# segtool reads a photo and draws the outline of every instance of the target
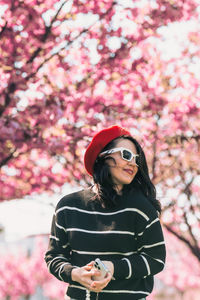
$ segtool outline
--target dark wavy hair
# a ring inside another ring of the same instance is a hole
[[[123,186],[122,193],[123,194],[130,191],[134,188],[139,188],[145,195],[159,213],[161,213],[161,207],[160,203],[156,198],[156,191],[155,187],[151,181],[145,155],[140,145],[137,140],[130,136],[126,135],[123,135],[113,140],[102,149],[102,152],[110,149],[115,147],[118,140],[122,138],[127,139],[133,142],[139,155],[136,160],[138,167],[138,171],[133,180],[130,184]],[[114,182],[113,182],[108,164],[107,165],[106,160],[109,157],[105,155],[97,158],[94,165],[93,178],[96,187],[97,193],[95,198],[101,202],[104,207],[110,208],[116,206],[118,202],[117,200],[119,196],[116,191]]]

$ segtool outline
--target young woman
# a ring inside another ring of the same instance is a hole
[[[155,188],[150,179],[144,152],[138,142],[131,136],[130,132],[116,125],[100,131],[94,136],[85,153],[84,162],[87,172],[93,177],[94,185],[87,189],[63,197],[58,203],[53,220],[48,250],[45,255],[45,259],[50,272],[59,279],[68,283],[67,295],[72,299],[124,300],[145,299],[151,292],[153,288],[153,276],[163,269],[165,261],[165,245],[159,218],[161,210],[156,194]],[[100,280],[100,272],[93,267],[95,258],[100,258],[107,269],[106,277]]]

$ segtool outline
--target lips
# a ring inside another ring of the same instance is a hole
[[[129,169],[122,169],[130,175],[133,175],[134,174],[133,170]]]

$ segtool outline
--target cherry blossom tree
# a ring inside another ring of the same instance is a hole
[[[120,1],[104,0],[100,1],[70,0],[66,1],[12,0],[0,0],[1,10],[0,27],[1,63],[0,76],[1,80],[0,97],[0,200],[7,200],[45,191],[54,192],[65,183],[86,185],[90,182],[90,178],[83,169],[83,158],[84,150],[93,134],[101,128],[118,123],[128,128],[143,146],[147,156],[151,175],[163,204],[163,221],[167,229],[186,244],[194,256],[200,260],[199,229],[200,210],[198,200],[200,191],[199,186],[200,175],[198,166],[200,127],[199,117],[200,109],[200,91],[198,78],[200,62],[199,4],[197,0]]]
[[[36,237],[36,241],[32,253],[29,258],[29,267],[31,271],[32,276],[36,283],[36,285],[41,287],[43,292],[44,296],[48,297],[48,299],[53,300],[58,299],[63,299],[66,292],[67,286],[66,282],[59,281],[52,275],[49,272],[47,268],[46,264],[44,260],[44,256],[47,249],[47,244],[46,240],[39,238]],[[31,277],[26,279],[31,280]]]
[[[27,298],[35,292],[36,284],[35,280],[32,279],[32,275],[28,266],[28,259],[25,255],[21,253],[18,255],[9,254],[5,255],[1,255],[0,276],[0,298],[3,299],[17,300],[21,295]]]
[[[31,296],[35,294],[38,287],[41,287],[44,295],[53,300],[58,299],[62,299],[66,293],[67,284],[63,282],[59,282],[54,276],[49,273],[44,260],[44,255],[47,248],[47,244],[46,241],[40,238],[36,238],[35,244],[30,255],[27,255],[26,251],[25,251],[20,248],[18,249],[17,253],[13,254],[10,250],[5,254],[1,254],[0,275],[0,299],[5,300],[13,300],[24,299],[28,300]]]
[[[160,279],[167,285],[165,286],[171,286],[175,287],[179,291],[184,292],[190,288],[194,289],[196,288],[200,288],[199,278],[200,274],[200,266],[196,257],[190,255],[189,249],[172,234],[167,232],[165,232],[167,251],[167,261],[165,270],[156,276]],[[192,270],[190,269],[192,265]]]

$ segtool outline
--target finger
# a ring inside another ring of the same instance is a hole
[[[94,288],[90,287],[90,290],[96,292],[94,293],[98,293],[102,291],[103,287],[98,287],[100,288],[96,287],[92,287]]]
[[[91,284],[91,288],[96,288],[97,287],[96,282],[97,281],[93,281]]]
[[[87,265],[83,267],[85,271],[88,271],[85,273],[83,273],[91,277],[92,276],[97,276],[101,275],[101,272],[98,270],[94,268],[90,265]]]
[[[87,279],[89,276],[90,280],[92,276],[99,276],[101,274],[100,271],[96,270],[97,269],[92,269],[88,267],[89,268],[84,267],[84,273],[83,271],[82,276],[86,276]]]
[[[95,269],[93,269],[88,273],[92,276],[100,276],[101,274],[101,272]]]
[[[105,286],[107,286],[110,281],[112,280],[112,276],[110,276],[106,277],[106,278],[102,284]]]
[[[108,272],[106,278],[107,279],[109,279],[109,282],[111,280],[113,276],[112,275],[110,272]]]
[[[98,287],[92,283],[89,289],[92,291],[96,292],[97,293],[101,291],[103,289],[100,287]]]
[[[85,264],[84,269],[89,270],[87,271],[91,270],[94,264],[94,261],[89,262],[86,266]]]
[[[92,266],[87,265],[83,267],[86,271],[90,271],[92,268]]]
[[[81,282],[81,284],[90,289],[93,282],[93,281],[89,279],[90,280],[85,280]]]
[[[109,283],[112,278],[112,274],[109,272],[108,272],[105,278],[101,280],[101,284],[103,285],[107,284],[106,285],[108,284],[108,281]]]
[[[88,263],[87,266],[93,266],[94,265],[94,261],[92,261]]]
[[[106,287],[109,282],[111,281],[112,277],[112,276],[109,272],[107,276],[105,279],[96,281],[93,281],[91,285],[92,288],[96,287],[97,289],[101,289],[101,290],[105,287]]]

